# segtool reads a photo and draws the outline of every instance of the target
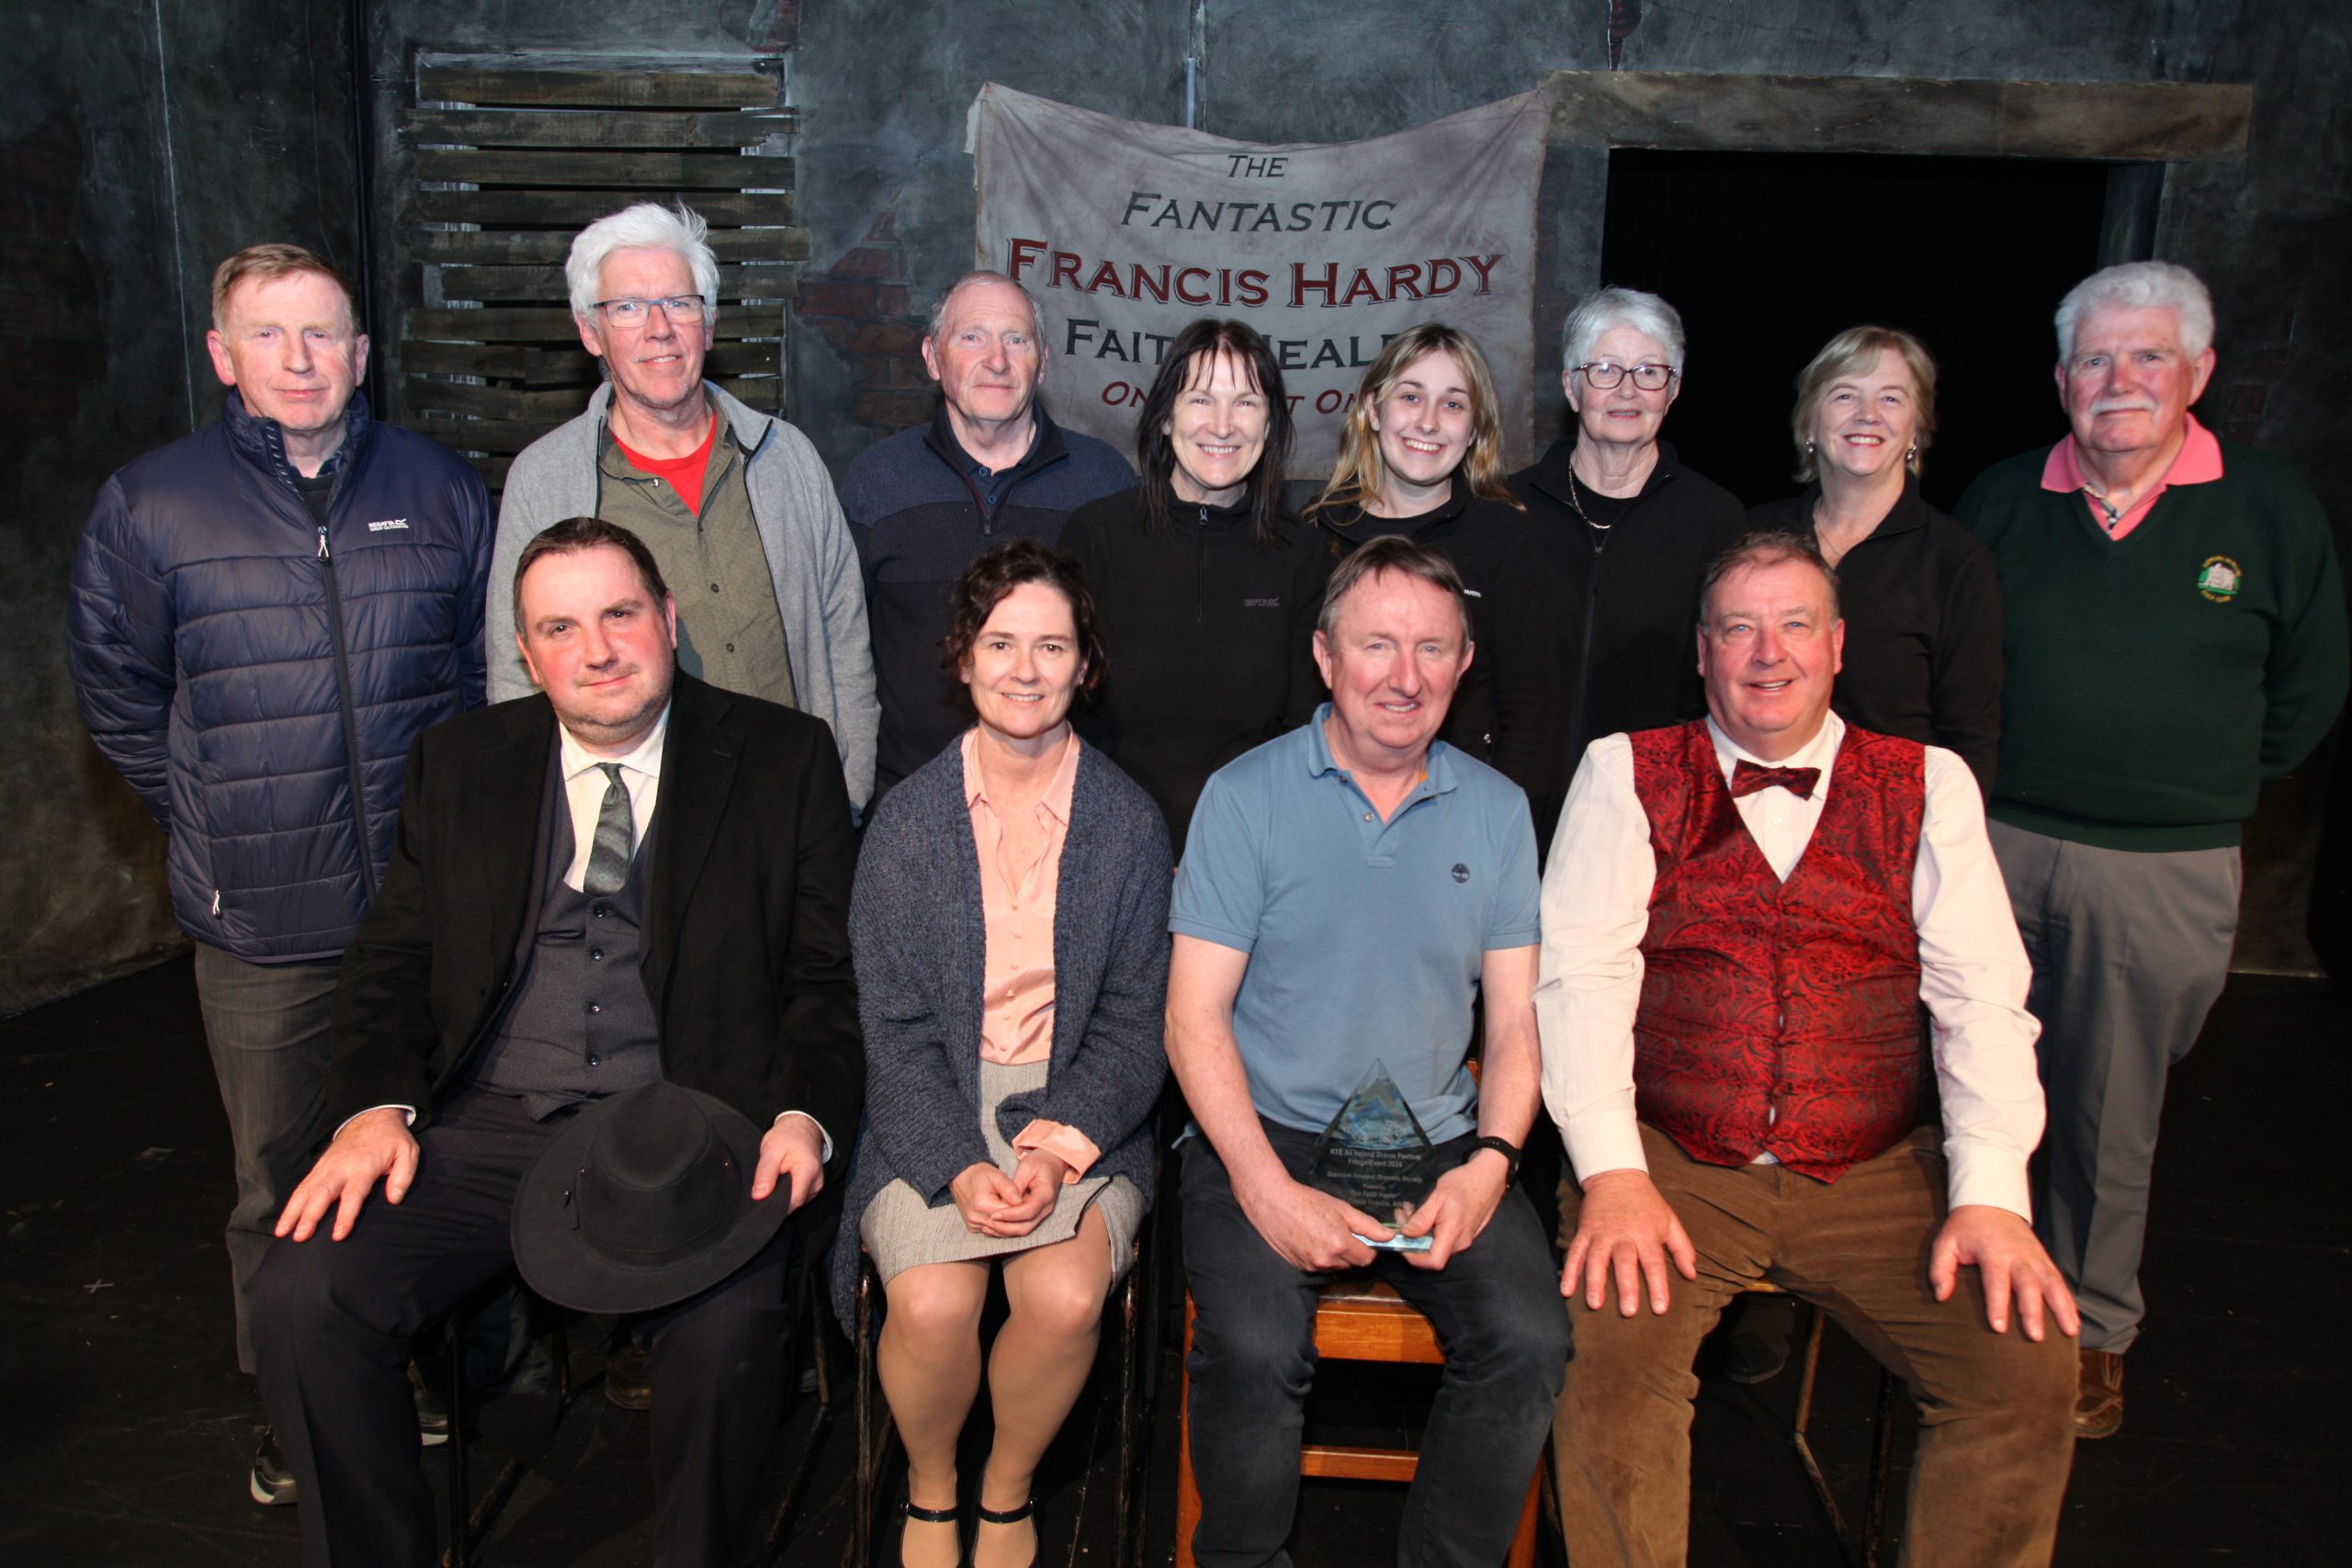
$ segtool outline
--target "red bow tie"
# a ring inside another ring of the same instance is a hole
[[[1775,785],[1782,787],[1800,798],[1810,799],[1820,779],[1821,770],[1814,767],[1801,768],[1764,767],[1740,758],[1736,763],[1730,792],[1734,798],[1744,797]]]

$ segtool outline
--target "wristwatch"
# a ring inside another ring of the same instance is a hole
[[[1502,1155],[1508,1163],[1507,1182],[1515,1179],[1522,1159],[1522,1149],[1495,1135],[1478,1137],[1464,1154],[1462,1164],[1482,1150],[1492,1150]]]

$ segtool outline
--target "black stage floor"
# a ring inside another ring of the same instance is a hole
[[[250,1504],[243,1481],[258,1409],[233,1367],[220,1227],[230,1202],[230,1158],[183,959],[0,1024],[0,1201],[7,1224],[0,1320],[0,1561],[28,1565],[295,1564],[295,1515]],[[2057,1559],[2070,1568],[2239,1562],[2269,1565],[2345,1562],[2338,1518],[2346,1465],[2347,1218],[2332,1115],[2352,1100],[2352,1057],[2335,989],[2312,983],[2237,981],[2173,1086],[2146,1275],[2153,1324],[2131,1359],[2129,1418],[2121,1436],[2079,1451]],[[602,1351],[592,1323],[573,1329],[573,1365],[586,1386],[537,1468],[525,1476],[480,1556],[496,1563],[616,1568],[650,1562],[645,1417],[609,1407],[594,1390]],[[1782,1435],[1795,1378],[1752,1392],[1711,1381],[1698,1416],[1692,1562],[1702,1568],[1829,1568],[1842,1561]],[[847,1348],[826,1324],[836,1403],[798,1400],[771,1456],[763,1517],[795,1492],[770,1562],[833,1568],[846,1560],[855,1489]],[[1117,1568],[1111,1487],[1116,1402],[1089,1393],[1041,1478],[1048,1563]],[[1387,1485],[1308,1483],[1295,1546],[1300,1568],[1386,1562],[1402,1491]],[[1826,1470],[1850,1506],[1859,1505],[1868,1453],[1873,1369],[1833,1329],[1824,1356],[1814,1429]],[[1152,1408],[1141,1506],[1139,1568],[1165,1568],[1173,1538],[1174,1407],[1164,1396]],[[1327,1427],[1363,1434],[1421,1402],[1420,1374],[1327,1371]],[[1908,1415],[1898,1421],[1893,1532],[1899,1539]],[[1157,1386],[1173,1395],[1174,1342],[1161,1338]],[[486,1440],[474,1448],[478,1486],[500,1459]]]

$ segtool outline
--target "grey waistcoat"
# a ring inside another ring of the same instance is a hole
[[[485,1047],[478,1080],[494,1091],[521,1096],[533,1117],[541,1119],[568,1105],[656,1081],[662,1077],[657,1021],[641,976],[642,923],[655,824],[647,827],[631,863],[628,878],[617,893],[597,896],[572,889],[561,880],[576,851],[571,816],[557,783],[539,912],[511,1002]]]

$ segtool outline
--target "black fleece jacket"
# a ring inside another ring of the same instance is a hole
[[[1077,716],[1080,732],[1149,793],[1165,816],[1173,850],[1181,857],[1192,811],[1209,775],[1238,756],[1309,718],[1324,694],[1310,642],[1332,556],[1309,528],[1285,518],[1275,546],[1253,542],[1247,511],[1173,502],[1170,527],[1149,531],[1140,513],[1140,489],[1131,489],[1083,505],[1069,516],[1058,547],[1078,559],[1096,597],[1106,642],[1108,675],[1094,708]]]
[[[1500,617],[1525,604],[1524,596],[1506,595],[1501,588],[1517,553],[1525,548],[1531,526],[1525,512],[1506,502],[1479,500],[1457,470],[1447,500],[1433,511],[1403,519],[1382,518],[1354,507],[1316,510],[1311,515],[1340,560],[1373,538],[1399,535],[1445,553],[1461,575],[1470,601],[1475,657],[1470,670],[1454,696],[1440,738],[1474,757],[1510,773],[1500,759],[1517,754],[1505,739],[1506,728],[1524,729],[1538,717],[1529,682],[1505,667]],[[1527,780],[1510,774],[1525,789]]]
[[[1703,694],[1696,673],[1695,637],[1697,588],[1708,562],[1745,530],[1746,511],[1729,491],[1682,466],[1670,444],[1658,441],[1657,463],[1643,488],[1606,531],[1590,528],[1572,503],[1571,437],[1564,437],[1510,483],[1531,510],[1530,548],[1508,579],[1511,591],[1533,601],[1506,617],[1506,629],[1524,641],[1501,651],[1507,660],[1529,660],[1544,705],[1532,752],[1502,771],[1524,768],[1540,848],[1547,852],[1569,782],[1589,742],[1604,735],[1667,726],[1704,713]]]
[[[1988,549],[1967,529],[1926,503],[1910,479],[1891,513],[1836,564],[1840,614],[1846,625],[1842,668],[1836,678],[1833,705],[1842,717],[1861,728],[1949,749],[1961,755],[1989,798],[1999,746],[2004,662],[2002,599],[1996,564]],[[1817,482],[1796,497],[1752,509],[1749,525],[1812,537]]]

